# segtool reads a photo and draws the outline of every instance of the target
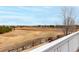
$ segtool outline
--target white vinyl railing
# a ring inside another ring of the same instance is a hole
[[[47,44],[39,47],[30,51],[31,52],[74,52],[78,50],[79,46],[79,31],[74,33],[73,33],[58,39]]]

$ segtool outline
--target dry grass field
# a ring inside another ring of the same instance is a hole
[[[15,28],[17,29],[10,32],[4,34],[0,34],[0,51],[11,51],[18,50],[18,51],[26,49],[30,47],[29,45],[33,46],[33,44],[38,45],[39,45],[41,39],[41,42],[43,40],[47,40],[48,37],[56,37],[58,35],[62,35],[63,34],[61,29],[57,29],[47,28],[37,28],[33,27],[35,28],[31,27],[29,28]],[[37,42],[38,42],[38,43],[37,44]]]

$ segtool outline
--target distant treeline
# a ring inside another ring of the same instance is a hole
[[[47,27],[58,28],[64,28],[66,26],[64,25],[39,25],[35,26],[32,27]],[[79,25],[73,25],[77,28],[79,28]],[[70,26],[69,25],[69,27],[70,27]]]
[[[66,26],[62,25],[39,25],[31,26],[21,25],[13,26],[15,25],[11,26],[12,25],[8,26],[5,25],[1,26],[0,27],[0,34],[5,33],[11,31],[13,30],[11,29],[14,29],[18,27],[22,28],[23,27],[45,27],[58,28],[64,28]],[[75,25],[75,28],[78,29],[79,29],[79,25]]]
[[[30,26],[22,25],[19,25],[15,26],[10,26],[14,28],[17,27],[46,27],[57,28],[64,28],[66,26],[64,25],[40,25]],[[77,28],[79,28],[79,25],[73,25]]]
[[[63,27],[65,26],[59,25],[40,25],[36,26],[33,27],[49,27],[56,28],[57,27],[58,28]]]

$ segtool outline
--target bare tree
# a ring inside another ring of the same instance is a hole
[[[73,7],[63,7],[62,10],[62,14],[64,21],[63,22],[64,26],[63,31],[65,36],[66,35],[70,33],[74,32],[75,28],[75,17],[73,13],[74,13],[74,11]]]

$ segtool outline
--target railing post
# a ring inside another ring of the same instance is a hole
[[[69,43],[69,39],[68,42],[68,53],[70,50]]]

